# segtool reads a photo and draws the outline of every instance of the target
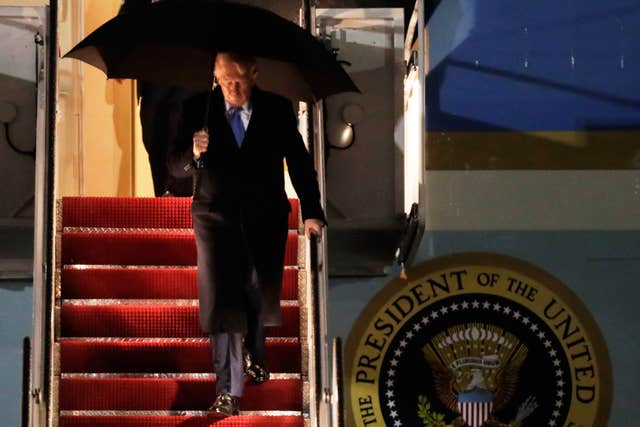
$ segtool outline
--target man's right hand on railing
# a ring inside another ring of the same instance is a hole
[[[304,220],[305,236],[310,239],[312,235],[316,237],[320,240],[322,239],[322,231],[324,226],[324,222],[318,219],[312,218]]]

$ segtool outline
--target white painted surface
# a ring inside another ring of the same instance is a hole
[[[411,209],[412,203],[420,203],[420,191],[422,187],[423,174],[421,172],[424,168],[424,134],[423,130],[424,116],[424,99],[422,82],[419,76],[419,68],[414,68],[409,74],[405,80],[405,115],[404,119],[405,125],[404,156],[404,211],[408,213]]]
[[[35,50],[34,35],[43,27],[36,10],[32,8],[14,7],[3,7],[0,2],[0,53],[0,74],[7,76],[29,81],[35,83]]]
[[[4,114],[0,124],[0,182],[5,183],[0,191],[2,202],[0,206],[0,219],[33,218],[34,173],[34,159],[30,156],[18,154],[11,149],[5,137],[4,123],[8,123],[9,136],[14,146],[23,151],[31,151],[35,149],[36,139],[36,50],[35,36],[38,32],[43,33],[41,20],[35,8],[0,7],[0,81],[0,101],[5,107],[13,110],[16,114]]]

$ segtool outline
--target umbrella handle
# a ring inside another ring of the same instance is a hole
[[[210,91],[206,101],[204,114],[203,119],[203,130],[207,130],[208,133],[208,121],[210,109],[212,91]]]
[[[212,91],[210,91],[206,101],[204,114],[203,119],[203,125],[202,130],[208,133],[209,135],[208,122],[210,108]],[[204,168],[205,160],[205,155],[208,153],[204,152],[201,156],[196,162],[196,169],[200,169]]]

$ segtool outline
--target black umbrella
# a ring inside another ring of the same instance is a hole
[[[129,78],[184,87],[193,90],[206,90],[211,88],[214,59],[217,52],[234,52],[256,56],[258,63],[258,84],[261,88],[281,94],[293,100],[315,101],[336,93],[359,90],[329,50],[308,32],[297,25],[267,10],[242,4],[208,0],[164,0],[123,13],[108,21],[85,38],[64,56],[78,59],[104,71],[108,78]]]

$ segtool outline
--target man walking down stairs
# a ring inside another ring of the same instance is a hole
[[[281,300],[282,326],[267,328],[266,363],[271,372],[271,379],[261,384],[247,383],[238,416],[219,418],[207,411],[216,391],[209,340],[199,326],[196,275],[196,252],[189,209],[191,198],[64,198],[59,204],[56,244],[55,340],[53,354],[52,414],[54,426],[131,427],[218,426],[301,427],[309,424],[308,379],[308,360],[301,356],[310,354],[306,346],[306,325],[302,325],[300,313],[304,311],[304,258],[298,200],[292,200]]]

